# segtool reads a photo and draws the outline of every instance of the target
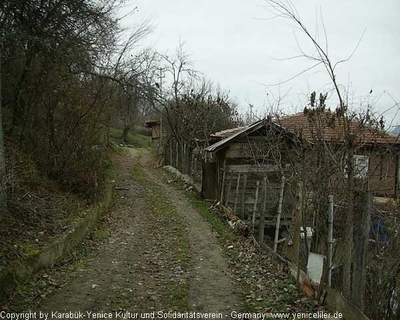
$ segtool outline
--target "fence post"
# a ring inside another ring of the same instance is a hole
[[[332,269],[333,249],[333,222],[334,208],[333,195],[329,195],[328,198],[329,207],[328,208],[328,285],[331,286]]]
[[[194,152],[192,153],[193,159],[193,181],[196,182],[197,170],[197,154],[196,156]]]
[[[182,147],[181,160],[182,162],[181,166],[182,166],[180,170],[179,171],[185,174],[186,172],[186,166],[185,161],[186,163],[186,156],[185,158],[186,152],[186,143],[184,142],[182,142]]]
[[[364,295],[366,278],[366,255],[369,239],[372,199],[372,192],[368,191],[359,193],[360,201],[357,209],[355,229],[355,253],[353,269],[352,290],[352,302],[363,312],[365,305]]]
[[[173,152],[172,139],[170,139],[169,142],[169,165],[172,166],[173,166]]]
[[[240,184],[240,180],[241,176],[239,171],[237,178],[236,190],[235,195],[234,205],[234,209],[233,209],[236,215],[238,215],[236,209],[237,211],[237,205],[239,193]]]
[[[400,155],[397,155],[396,158],[396,164],[395,169],[396,167],[396,171],[395,178],[396,176],[395,187],[395,192],[396,204],[399,205],[400,203]]]
[[[224,205],[227,206],[228,204],[230,194],[232,185],[233,176],[233,172],[231,170],[230,173],[230,177],[228,186],[226,194],[225,201]]]
[[[273,247],[274,252],[277,252],[277,248],[279,240],[280,221],[281,217],[283,201],[284,190],[285,186],[285,178],[286,177],[282,176],[280,192],[278,207],[277,212],[276,228],[275,232],[274,245],[274,249]]]
[[[192,150],[192,153],[190,157],[191,158],[190,165],[190,176],[191,176],[194,182],[194,153]]]
[[[256,184],[255,203],[254,201],[253,209],[252,222],[252,226],[253,230],[254,230],[256,214],[257,212],[258,197],[259,191],[259,187],[260,183],[258,180],[256,183]]]
[[[243,185],[241,197],[241,203],[242,207],[241,213],[241,217],[244,221],[245,217],[245,196],[247,181],[247,174],[244,174],[243,177]]]
[[[260,214],[259,233],[259,235],[258,240],[260,245],[262,244],[264,239],[265,219],[266,210],[267,194],[266,187],[267,181],[267,177],[264,177],[263,181],[262,190],[262,208]]]
[[[220,202],[222,204],[224,203],[225,189],[226,172],[226,159],[224,159],[223,166],[223,173],[221,189]]]
[[[180,170],[179,169],[179,143],[177,140],[176,145],[176,169]]]

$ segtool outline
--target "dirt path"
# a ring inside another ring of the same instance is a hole
[[[109,215],[112,222],[107,231],[109,235],[105,243],[98,248],[97,254],[88,261],[64,287],[46,298],[38,309],[45,311],[115,311],[144,312],[177,310],[181,311],[220,312],[229,316],[231,311],[243,309],[241,294],[233,284],[223,252],[215,235],[209,225],[188,201],[183,193],[167,184],[160,169],[155,169],[148,150],[139,150],[131,149],[118,159],[118,178],[115,185],[121,188],[116,192],[115,203]]]

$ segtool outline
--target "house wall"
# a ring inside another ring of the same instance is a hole
[[[396,148],[378,150],[377,148],[371,149],[364,148],[364,149],[355,151],[355,156],[359,155],[364,156],[368,156],[368,165],[367,180],[355,177],[355,189],[359,191],[370,189],[369,190],[373,191],[374,196],[383,197],[394,197],[396,193],[396,181],[397,177],[396,172],[397,171]],[[317,154],[310,149],[305,151],[305,164],[304,171],[306,174],[313,173],[318,166],[320,166]],[[331,166],[338,172],[332,175],[332,181],[331,185],[336,191],[340,193],[342,188],[345,188],[344,170],[337,169],[337,167],[332,161]]]
[[[363,153],[369,156],[369,167],[368,171],[369,181],[369,187],[373,192],[375,196],[386,197],[395,197],[396,177],[396,155],[389,153],[381,153],[383,154],[368,152]]]

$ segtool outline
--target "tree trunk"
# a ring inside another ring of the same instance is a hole
[[[298,181],[297,185],[297,189],[293,219],[293,254],[292,261],[296,266],[300,266],[301,258],[301,228],[303,217],[302,218],[303,198],[303,181]],[[304,232],[304,236],[306,239],[307,233],[305,227],[303,231]]]
[[[121,142],[124,144],[128,144],[128,134],[130,130],[130,127],[129,126],[125,126],[123,130],[122,136],[121,138]]]
[[[360,194],[357,202],[358,206],[355,231],[356,231],[355,242],[355,253],[352,288],[352,302],[364,312],[365,302],[364,295],[365,291],[366,275],[366,255],[368,246],[371,216],[372,198],[372,193],[367,191]]]
[[[348,171],[347,192],[348,198],[347,205],[344,234],[343,249],[343,264],[342,287],[342,292],[345,297],[349,299],[351,298],[351,270],[353,254],[352,255],[353,247],[353,237],[354,227],[353,225],[354,221],[353,217],[354,205],[354,164],[353,155],[354,151],[350,147],[347,153],[347,173]]]

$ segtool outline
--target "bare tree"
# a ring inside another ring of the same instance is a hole
[[[312,43],[316,51],[316,55],[312,56],[302,53],[302,56],[314,61],[318,64],[323,65],[330,79],[339,101],[339,105],[336,113],[342,118],[343,126],[339,129],[343,130],[345,150],[345,156],[347,163],[347,187],[348,195],[347,204],[348,208],[346,218],[346,229],[344,233],[344,239],[345,241],[344,248],[342,288],[343,294],[350,299],[351,281],[351,269],[353,242],[353,206],[354,200],[353,196],[354,188],[354,167],[353,162],[355,137],[352,133],[349,127],[348,111],[348,107],[345,102],[346,100],[343,96],[338,83],[335,71],[336,66],[343,61],[340,61],[334,64],[331,60],[327,52],[308,30],[306,26],[302,23],[296,10],[292,4],[288,1],[272,0],[267,0],[267,2],[274,11],[282,18],[288,19],[296,24]]]

